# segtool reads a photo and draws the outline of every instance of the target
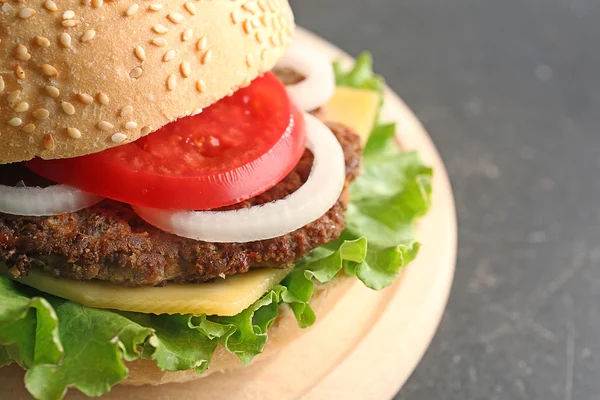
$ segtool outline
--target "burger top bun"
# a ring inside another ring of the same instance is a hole
[[[47,159],[68,158],[97,152],[133,141],[181,117],[193,115],[250,82],[260,74],[271,69],[283,53],[294,32],[293,16],[287,0],[22,0],[0,0],[0,164],[23,161],[38,156]]]

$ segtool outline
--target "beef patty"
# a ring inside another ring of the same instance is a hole
[[[346,164],[346,187],[337,203],[321,218],[296,231],[274,239],[247,243],[207,243],[179,237],[160,230],[143,221],[127,204],[107,200],[82,211],[51,217],[24,217],[0,214],[0,258],[9,268],[14,277],[25,276],[32,267],[42,269],[57,277],[66,277],[78,280],[96,279],[130,286],[163,285],[169,282],[203,282],[247,271],[253,268],[287,268],[319,246],[337,239],[344,229],[344,211],[347,205],[347,185],[356,178],[359,169],[361,152],[360,139],[353,131],[338,124],[328,124],[343,148]],[[306,182],[312,167],[313,155],[307,150],[295,169],[282,182],[263,194],[225,209],[245,208],[281,199],[294,192]],[[4,167],[0,165],[0,176]]]

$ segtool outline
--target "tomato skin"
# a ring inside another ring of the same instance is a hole
[[[176,210],[208,210],[237,203],[258,195],[273,187],[292,171],[305,151],[306,139],[304,120],[300,111],[292,105],[282,84],[272,74],[266,74],[246,88],[206,109],[199,115],[180,119],[135,142],[86,156],[68,159],[50,160],[35,159],[25,164],[34,172],[48,179],[122,202],[147,207]]]

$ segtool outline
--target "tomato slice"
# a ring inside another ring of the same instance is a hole
[[[208,210],[237,203],[262,193],[274,186],[292,171],[305,151],[306,137],[303,117],[288,98],[285,88],[277,78],[270,73],[254,80],[251,85],[216,103],[196,116],[182,118],[135,142],[90,155],[68,159],[50,160],[34,159],[26,164],[31,170],[48,179],[129,204],[164,209]]]

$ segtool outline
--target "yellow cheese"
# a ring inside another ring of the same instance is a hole
[[[282,270],[262,269],[221,279],[212,283],[186,284],[170,284],[164,287],[151,287],[131,288],[98,281],[77,281],[66,279],[57,279],[42,271],[31,270],[27,276],[16,281],[44,292],[76,302],[90,307],[157,314],[202,314],[226,316],[236,315],[259,299],[270,289],[282,281],[291,269]],[[6,268],[1,269],[6,273]]]
[[[339,122],[356,130],[361,137],[365,144],[375,124],[380,104],[380,95],[376,92],[369,90],[359,89],[344,87],[338,87],[334,95],[326,106],[327,120]]]

